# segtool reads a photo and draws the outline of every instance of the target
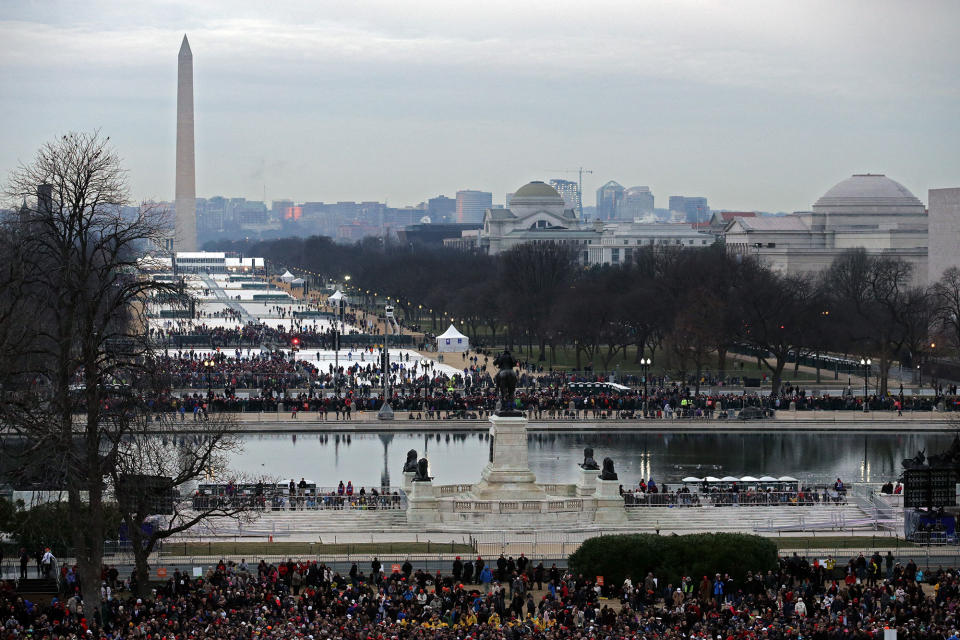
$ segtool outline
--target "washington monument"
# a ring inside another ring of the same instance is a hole
[[[184,252],[196,251],[196,200],[195,175],[194,130],[193,87],[193,66],[192,53],[186,35],[184,35],[178,58],[177,125],[176,152],[175,218],[175,231],[174,250]]]

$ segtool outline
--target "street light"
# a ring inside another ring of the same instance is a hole
[[[389,382],[390,368],[388,339],[390,322],[394,319],[394,307],[386,304],[384,318],[384,332],[383,355],[381,370],[381,374],[383,385],[383,402],[377,416],[379,420],[394,420],[394,413],[389,403],[390,386]]]
[[[202,361],[206,371],[206,376],[208,387],[208,400],[212,398],[212,370],[215,363],[213,359],[211,359]]]
[[[868,384],[870,369],[872,362],[869,358],[865,359],[861,358],[860,363],[864,370],[864,412],[868,412]]]
[[[640,363],[644,373],[643,379],[644,381],[644,418],[649,417],[648,404],[648,376],[650,367],[652,363],[652,359],[648,357],[646,358],[641,358]]]

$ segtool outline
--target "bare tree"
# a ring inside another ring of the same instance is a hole
[[[33,160],[13,171],[5,194],[16,204],[34,199],[41,187],[36,206],[26,206],[5,221],[21,260],[20,274],[13,274],[14,287],[5,287],[0,296],[8,298],[0,307],[9,308],[11,291],[15,292],[13,302],[30,311],[29,335],[17,346],[7,342],[0,379],[4,389],[17,388],[0,403],[0,417],[8,430],[24,441],[22,464],[54,473],[66,493],[72,539],[85,606],[99,612],[99,583],[106,526],[104,515],[107,478],[115,462],[123,425],[104,419],[107,384],[126,377],[146,347],[142,299],[151,292],[165,288],[142,273],[138,259],[144,249],[159,245],[171,227],[167,211],[143,207],[124,209],[130,204],[125,172],[108,139],[96,133],[70,133],[42,146]]]
[[[116,448],[115,464],[109,469],[119,511],[128,533],[135,561],[136,582],[140,596],[148,593],[149,557],[163,541],[196,527],[229,519],[244,522],[252,520],[258,512],[251,496],[218,497],[194,499],[189,495],[198,482],[238,486],[251,481],[230,469],[230,459],[242,446],[234,434],[238,428],[235,421],[222,415],[195,424],[188,434],[170,419],[151,420],[148,411],[142,410],[115,414],[113,419],[128,422],[112,432],[124,434]]]
[[[937,321],[941,331],[949,340],[951,347],[956,351],[960,351],[960,269],[952,267],[945,271],[941,278],[936,282],[933,288],[937,313]]]

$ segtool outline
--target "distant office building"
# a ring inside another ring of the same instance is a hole
[[[427,200],[427,214],[433,223],[451,223],[455,220],[457,209],[457,201],[442,195]]]
[[[505,203],[504,208],[509,208],[512,200],[515,194],[515,192],[508,192],[505,196]]]
[[[482,223],[457,224],[431,223],[429,224],[413,224],[397,231],[398,238],[401,243],[407,245],[429,245],[442,246],[446,239],[460,238],[464,231],[475,231],[481,229]]]
[[[708,222],[711,217],[711,213],[708,203],[707,198],[703,197],[675,196],[670,196],[669,201],[669,207],[671,215],[674,219],[681,219],[691,223]]]
[[[952,267],[960,267],[960,219],[960,188],[944,188],[928,190],[929,252],[928,276],[931,282],[938,280],[946,270]]]
[[[625,189],[618,183],[611,180],[598,189],[596,193],[596,219],[601,220],[615,220],[619,217],[620,207],[623,200]]]
[[[291,200],[283,199],[281,200],[273,200],[271,206],[271,214],[274,220],[281,220],[290,219],[294,217],[293,209],[296,204]],[[296,219],[300,219],[298,215]]]
[[[635,186],[625,190],[618,217],[627,220],[639,219],[652,217],[654,213],[654,196],[648,186]]]
[[[263,225],[268,223],[269,219],[269,213],[265,204],[261,201],[243,201],[241,205],[237,208],[237,223],[241,225]]]
[[[579,189],[578,183],[574,181],[562,179],[551,179],[549,183],[561,196],[564,200],[566,208],[572,209],[579,212],[581,203],[581,195]]]
[[[488,192],[472,190],[462,190],[457,192],[456,204],[457,218],[457,223],[482,223],[485,210],[492,207],[492,193]]]

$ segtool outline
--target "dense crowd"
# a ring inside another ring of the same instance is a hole
[[[940,568],[926,576],[911,560],[904,564],[878,553],[839,564],[831,558],[811,561],[794,555],[781,560],[777,569],[749,572],[739,581],[726,574],[681,577],[676,583],[652,574],[629,577],[621,584],[604,584],[592,575],[575,574],[524,558],[500,558],[488,564],[482,558],[454,561],[450,573],[416,571],[409,561],[398,567],[386,567],[375,557],[366,568],[355,564],[345,574],[312,560],[253,565],[221,561],[198,579],[177,570],[145,599],[130,595],[117,573],[105,568],[101,577],[103,601],[99,611],[86,610],[75,588],[47,604],[20,598],[6,582],[0,592],[0,622],[3,638],[89,638],[155,640],[192,638],[401,640],[408,638],[420,640],[512,640],[680,638],[750,640],[801,638],[826,640],[882,638],[884,628],[897,629],[899,639],[957,639],[958,573]]]

